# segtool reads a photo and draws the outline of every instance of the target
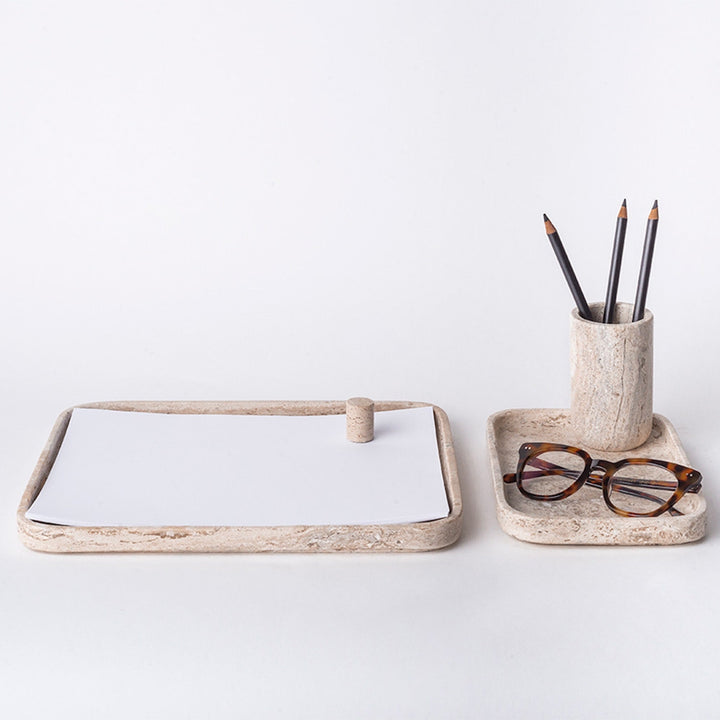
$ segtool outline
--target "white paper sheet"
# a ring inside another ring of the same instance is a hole
[[[447,517],[449,509],[442,477],[432,408],[425,407],[375,413],[375,440],[360,445],[345,440],[345,415],[303,416],[179,415],[87,409],[75,409],[56,461],[42,490],[26,514],[31,520],[77,526],[117,526],[212,525],[250,526],[407,523]]]

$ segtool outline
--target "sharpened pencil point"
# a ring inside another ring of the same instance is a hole
[[[618,218],[628,219],[627,218],[627,209],[626,202],[624,199],[623,202],[618,214]]]
[[[658,211],[658,204],[657,200],[656,200],[649,214],[648,219],[651,220],[658,220],[659,216]]]
[[[554,226],[546,214],[543,214],[543,220],[544,218],[546,232],[548,235],[551,234],[556,233],[556,230]]]

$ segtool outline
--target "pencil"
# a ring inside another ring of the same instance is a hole
[[[634,322],[641,320],[644,316],[645,312],[645,307],[655,243],[658,221],[658,204],[656,200],[649,214],[646,229],[645,239],[637,288],[632,320]]]
[[[547,216],[543,214],[546,232],[570,289],[576,304],[580,316],[588,321],[592,319],[590,311],[584,295],[568,257],[565,251],[557,231]]]
[[[624,199],[617,217],[613,250],[604,309],[603,320],[604,323],[612,323],[614,320],[616,300],[622,261],[627,223],[627,213],[626,200]]]

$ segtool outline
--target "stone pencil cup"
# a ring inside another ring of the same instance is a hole
[[[604,303],[592,303],[590,307],[593,322],[580,318],[577,310],[572,310],[570,340],[571,362],[571,423],[579,444],[585,447],[608,451],[626,451],[642,445],[651,435],[653,413],[653,314],[646,310],[643,320],[632,322],[633,305],[626,303],[616,303],[616,323],[602,324]]]

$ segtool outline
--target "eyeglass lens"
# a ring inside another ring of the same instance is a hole
[[[657,509],[671,498],[678,488],[678,481],[675,475],[667,469],[651,464],[633,464],[621,467],[611,478],[609,484],[609,498],[612,505],[620,510],[636,513],[649,513]]]
[[[578,478],[585,468],[585,462],[583,458],[573,453],[562,451],[549,451],[527,459],[521,471],[521,481],[523,489],[529,494],[538,497],[546,497],[562,493],[570,487]]]

